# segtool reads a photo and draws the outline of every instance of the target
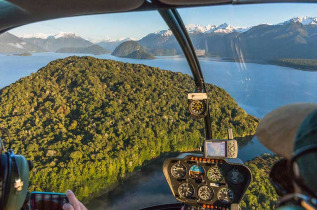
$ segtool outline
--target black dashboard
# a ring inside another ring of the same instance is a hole
[[[182,202],[191,207],[191,209],[219,209],[223,210],[230,209],[231,204],[238,204],[241,200],[252,179],[250,170],[238,159],[220,159],[204,158],[202,154],[189,153],[185,153],[178,157],[166,160],[163,166],[163,171],[169,185],[174,196],[178,201]]]

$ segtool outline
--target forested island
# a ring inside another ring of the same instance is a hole
[[[134,41],[127,41],[122,43],[112,52],[112,54],[111,55],[119,57],[123,57],[135,59],[155,59],[155,57],[150,53],[146,51],[144,47],[139,44],[138,42]]]
[[[20,53],[16,54],[12,54],[15,56],[32,56],[32,54],[30,53]]]
[[[317,71],[317,59],[294,59],[291,58],[287,59],[281,59],[273,61],[268,62],[275,65],[277,65],[294,68],[297,69],[309,71]]]
[[[189,151],[199,147],[204,135],[204,126],[202,120],[192,120],[187,111],[187,93],[194,90],[194,82],[191,76],[144,65],[119,62],[111,60],[104,60],[91,57],[78,57],[74,56],[53,61],[38,71],[0,90],[0,126],[8,128],[12,136],[14,148],[16,152],[24,155],[34,162],[34,168],[31,173],[31,185],[29,190],[63,192],[67,189],[73,189],[80,199],[86,201],[142,166],[146,160],[150,160],[165,152],[176,151]],[[225,90],[213,85],[207,84],[211,107],[212,127],[214,134],[214,138],[226,138],[226,128],[232,127],[236,138],[254,134],[259,120],[255,117],[247,114]],[[256,205],[251,203],[245,205]]]

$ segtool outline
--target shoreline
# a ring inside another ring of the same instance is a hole
[[[266,61],[256,60],[246,60],[243,62],[238,61],[240,60],[236,60],[229,58],[221,58],[217,59],[212,59],[213,61],[226,62],[244,63],[249,63],[265,65],[273,65],[278,66],[291,68],[294,70],[298,70],[308,72],[315,72],[317,71],[317,67],[316,65],[316,69],[312,69],[312,66],[306,66],[308,67],[300,66],[295,64],[283,62],[279,60]],[[207,58],[209,58],[208,56]]]
[[[103,196],[106,196],[112,192],[119,186],[122,184],[123,184],[130,178],[137,175],[139,173],[143,170],[149,167],[156,162],[159,162],[167,158],[174,157],[180,154],[182,152],[165,152],[167,153],[163,153],[157,157],[154,158],[150,160],[144,162],[140,167],[136,169],[132,172],[131,173],[127,173],[123,178],[112,184],[108,187],[98,192],[93,195],[89,196],[90,197],[86,201],[82,202],[86,205],[88,205],[95,199],[97,199]]]

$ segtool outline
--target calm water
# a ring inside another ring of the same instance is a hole
[[[300,102],[317,102],[317,72],[308,72],[296,70],[290,68],[271,65],[254,64],[248,63],[244,65],[230,62],[220,62],[204,58],[200,60],[206,82],[214,84],[223,88],[237,101],[237,103],[249,113],[257,117],[262,118],[265,114],[278,107],[286,104]],[[161,170],[164,159],[161,158],[150,165],[144,168],[119,186],[112,192],[95,199],[88,204],[89,209],[136,209],[152,205],[175,202]],[[40,53],[29,56],[12,56],[0,55],[0,88],[8,85],[22,77],[28,76],[53,60],[69,56],[72,54]],[[160,57],[155,60],[138,60],[114,57],[110,55],[94,56],[100,58],[112,59],[125,62],[144,64],[191,75],[190,69],[185,59],[181,57]],[[239,153],[239,157],[244,161],[249,160],[261,154],[269,151],[260,144],[255,137],[251,141],[240,144]]]

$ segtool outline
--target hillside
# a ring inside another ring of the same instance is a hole
[[[140,50],[145,50],[138,42],[134,41],[127,41],[122,43],[112,52],[112,54],[111,55],[119,57],[125,57],[134,52]]]
[[[42,48],[27,42],[10,33],[6,32],[7,33],[0,34],[0,53],[29,53],[40,52],[44,52],[46,51]]]
[[[0,90],[0,126],[6,127],[11,131],[15,151],[24,155],[35,163],[31,175],[32,184],[30,190],[63,192],[67,189],[73,189],[80,199],[85,200],[120,180],[128,173],[138,168],[146,161],[158,156],[163,152],[176,151],[187,151],[199,147],[203,138],[204,126],[202,120],[193,120],[189,115],[187,109],[187,93],[194,90],[194,81],[190,76],[143,65],[134,64],[98,59],[91,57],[69,57],[51,62],[39,71],[12,84]],[[226,137],[226,128],[232,127],[236,138],[254,133],[259,120],[241,109],[230,95],[220,88],[207,83],[208,92],[210,97],[213,132],[215,138]]]
[[[92,54],[97,55],[109,53],[110,52],[106,50],[102,47],[97,45],[90,45],[92,46],[84,47],[74,47],[62,48],[56,51],[58,53],[71,53],[88,54]]]

